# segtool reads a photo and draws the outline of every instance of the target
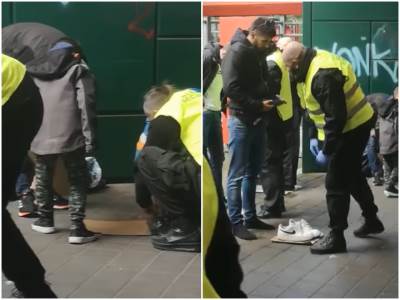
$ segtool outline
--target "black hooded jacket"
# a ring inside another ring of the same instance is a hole
[[[266,53],[262,53],[248,41],[247,36],[248,32],[238,28],[231,41],[231,45],[222,62],[223,91],[225,96],[230,98],[229,108],[243,117],[241,118],[249,123],[251,123],[258,118],[268,116],[266,119],[271,119],[270,116],[280,119],[275,108],[266,113],[262,112],[263,106],[262,101],[265,99],[271,99],[272,96],[268,89],[265,71],[267,70],[266,65]]]
[[[79,52],[82,59],[83,57],[82,51],[77,42],[70,38],[62,32],[52,27],[38,23],[16,23],[2,28],[2,49],[3,53],[17,59],[26,65],[28,72],[34,77],[45,80],[50,80],[62,77],[68,71],[71,66],[80,63],[80,59],[73,59],[72,52]],[[74,46],[67,49],[61,49],[53,51],[49,51],[54,45],[62,41],[68,42]]]

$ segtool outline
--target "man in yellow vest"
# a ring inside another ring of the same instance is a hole
[[[293,75],[296,81],[303,83],[304,103],[310,117],[316,128],[316,133],[319,143],[313,147],[317,163],[327,165],[326,188],[327,192],[326,196],[330,220],[330,233],[317,243],[311,247],[311,253],[320,254],[343,252],[347,251],[345,239],[343,233],[348,226],[347,220],[351,195],[360,205],[365,222],[360,228],[354,231],[354,235],[358,237],[365,237],[370,234],[381,233],[384,229],[383,225],[377,216],[378,209],[374,202],[374,198],[366,179],[361,170],[362,154],[368,141],[370,130],[375,124],[376,117],[370,104],[367,102],[350,63],[344,59],[327,51],[308,48],[297,42],[290,42],[283,52],[284,63]]]
[[[150,97],[157,98],[164,97],[169,98],[156,114],[154,119],[150,123],[147,139],[137,163],[139,173],[144,183],[154,198],[158,200],[160,208],[160,224],[154,226],[157,231],[151,238],[154,247],[163,250],[188,251],[199,252],[201,236],[200,232],[201,216],[200,185],[202,156],[201,137],[201,115],[202,111],[201,94],[197,91],[191,89],[179,90],[169,89],[169,92],[165,93],[166,87],[154,87],[146,94],[145,99]]]
[[[2,54],[2,143],[3,147],[2,158],[2,248],[3,255],[2,266],[5,277],[14,282],[19,296],[30,298],[57,298],[45,281],[45,271],[39,260],[28,244],[15,224],[6,208],[9,200],[15,198],[15,183],[24,158],[30,146],[31,141],[40,127],[42,121],[43,111],[42,99],[39,92],[32,79],[27,73],[24,65],[11,57]]]
[[[260,176],[265,198],[258,215],[261,218],[281,218],[281,213],[285,211],[284,197],[285,185],[285,175],[290,178],[290,189],[294,189],[293,177],[293,173],[296,174],[299,143],[299,138],[295,135],[293,127],[294,119],[294,103],[298,102],[295,84],[290,79],[289,73],[284,64],[282,58],[282,50],[278,47],[271,55],[267,56],[268,76],[268,86],[272,95],[278,95],[283,101],[277,105],[277,111],[280,119],[275,122],[271,122],[266,128],[265,137],[265,155],[263,165],[261,169]],[[296,124],[298,117],[296,114]],[[282,47],[281,43],[278,44]]]

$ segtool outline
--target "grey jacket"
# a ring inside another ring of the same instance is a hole
[[[49,154],[57,154],[73,151],[84,146],[87,153],[93,152],[95,145],[95,127],[96,123],[95,102],[95,90],[94,77],[83,59],[81,62],[72,66],[61,78],[53,80],[43,80],[36,78],[33,78],[40,91],[43,100],[44,108],[44,112],[42,124],[37,134],[31,144],[31,151],[36,154],[42,155]]]

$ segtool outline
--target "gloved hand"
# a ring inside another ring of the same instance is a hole
[[[309,145],[311,153],[316,157],[317,157],[318,153],[320,150],[318,146],[318,140],[315,138],[314,138],[310,140],[310,145]]]
[[[316,162],[321,166],[326,166],[328,162],[328,157],[321,151],[323,150],[320,150],[317,155],[316,158]]]

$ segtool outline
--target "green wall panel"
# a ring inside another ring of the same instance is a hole
[[[140,135],[143,130],[145,117],[141,116],[120,116],[116,117],[102,116],[98,118],[98,139],[99,141],[96,155],[103,170],[105,177],[114,182],[133,181],[133,166],[132,161],[135,151],[136,143]]]
[[[161,82],[167,80],[181,88],[190,87],[200,88],[201,82],[201,38],[194,38],[192,39],[159,39],[157,42],[157,59],[158,63],[157,76],[157,82]]]
[[[196,36],[200,37],[201,33],[201,2],[188,2],[180,3],[176,2],[168,3],[170,2],[158,3],[158,26],[157,28],[158,36],[166,37],[169,36]]]
[[[6,2],[2,2],[2,27],[5,26],[6,26],[12,23],[12,3]]]
[[[398,22],[372,22],[372,42],[375,46],[372,52],[372,59],[398,59]]]
[[[351,62],[365,94],[378,92],[391,93],[393,89],[398,83],[398,3],[394,2],[304,2],[303,6],[303,39],[306,46],[324,49],[342,56]],[[314,158],[309,151],[309,142],[307,134],[303,134],[303,172],[317,172],[322,170],[314,163]],[[308,127],[305,123],[303,132],[307,133]]]
[[[370,24],[367,22],[312,22],[312,41],[313,47],[330,51],[331,52],[343,57],[352,63],[354,70],[364,91],[367,93],[369,92],[369,63],[371,58],[370,55]]]
[[[153,84],[154,70],[154,38],[149,39],[139,33],[130,31],[129,25],[140,17],[149,6],[144,3],[109,3],[105,2],[91,3],[69,2],[65,4],[54,3],[16,3],[14,8],[15,22],[41,22],[56,27],[80,42],[88,58],[89,64],[97,78],[98,94],[97,107],[99,113],[111,113],[124,111],[135,112],[141,111],[141,98],[143,91]],[[146,29],[150,28],[154,29],[155,21],[154,4],[146,18],[137,25]]]
[[[201,3],[153,2],[2,2],[2,27],[17,22],[38,22],[50,25],[59,29],[78,41],[82,46],[88,58],[88,63],[96,77],[97,88],[98,138],[99,147],[97,154],[107,180],[115,181],[132,181],[132,157],[136,142],[143,128],[144,120],[142,113],[143,94],[153,85],[166,79],[180,87],[200,87],[201,65],[200,55],[201,47],[200,35],[201,31]]]
[[[398,15],[397,9],[399,5],[395,2],[388,2],[380,1],[378,2],[312,2],[312,10],[313,20],[350,20],[354,21],[363,20],[396,20]]]

